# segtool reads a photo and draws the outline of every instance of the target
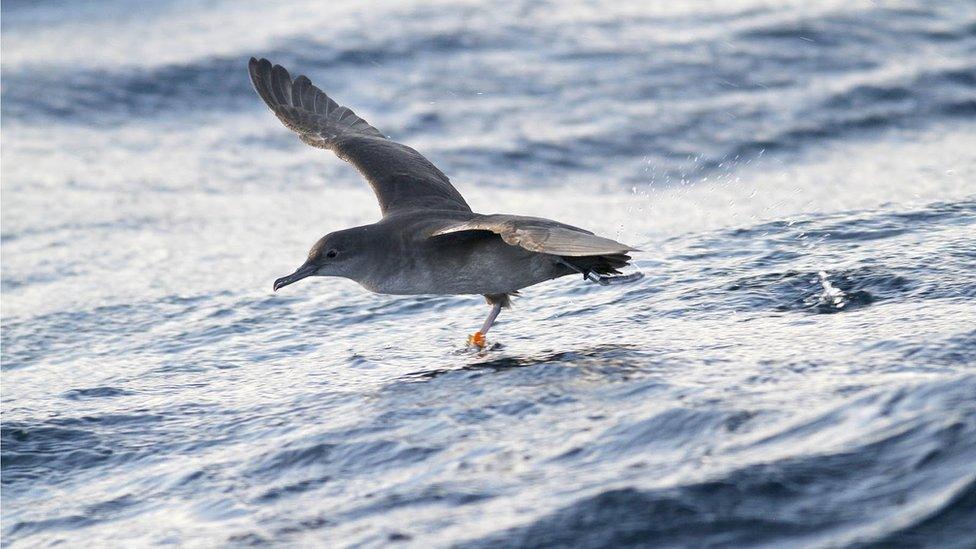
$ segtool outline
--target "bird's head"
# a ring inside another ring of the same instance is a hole
[[[275,280],[273,287],[275,291],[281,288],[311,276],[334,276],[358,279],[356,274],[367,246],[365,228],[355,228],[331,233],[321,238],[314,244],[309,252],[307,260],[293,273]]]

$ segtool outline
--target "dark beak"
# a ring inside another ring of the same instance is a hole
[[[274,291],[315,274],[318,267],[311,263],[305,263],[293,273],[275,280],[273,287]]]

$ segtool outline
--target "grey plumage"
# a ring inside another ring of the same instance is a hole
[[[258,60],[252,58],[249,64],[250,79],[259,95],[285,126],[296,132],[305,143],[315,147],[331,150],[341,158],[353,164],[369,182],[380,204],[384,216],[394,212],[420,208],[471,211],[469,206],[443,173],[414,149],[388,139],[379,131],[346,107],[340,106],[302,75],[292,80],[287,70],[264,59]]]
[[[338,276],[350,278],[373,292],[392,294],[483,294],[494,309],[473,342],[480,346],[501,308],[509,305],[510,297],[523,287],[576,272],[592,280],[605,283],[631,260],[628,253],[636,248],[573,226],[542,218],[502,214],[485,215],[474,213],[446,175],[416,150],[389,139],[349,108],[339,105],[303,75],[293,79],[287,70],[264,59],[251,58],[248,71],[255,90],[281,122],[309,145],[332,151],[355,166],[370,184],[378,200],[383,217],[378,223],[334,232],[320,239],[312,248],[305,263],[292,274],[275,280],[275,290],[309,276]],[[634,280],[640,274],[616,278]]]
[[[570,257],[612,254],[623,254],[635,249],[607,238],[601,237],[585,230],[548,219],[504,214],[484,215],[475,214],[473,218],[467,221],[450,223],[432,233],[433,236],[471,230],[485,230],[499,235],[507,244],[524,248],[529,251]]]

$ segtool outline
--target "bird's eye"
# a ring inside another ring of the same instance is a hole
[[[330,250],[326,253],[326,257],[330,258],[334,258],[338,255],[338,251],[333,249],[334,250]]]

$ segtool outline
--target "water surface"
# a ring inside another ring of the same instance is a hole
[[[177,1],[148,4],[120,0],[87,3],[7,1],[3,3],[2,164],[2,536],[6,546],[193,544],[197,545],[614,546],[967,546],[976,527],[976,33],[976,10],[970,2],[818,2],[546,3],[384,2],[374,6]],[[327,153],[305,147],[269,114],[246,82],[246,59],[262,55],[306,75],[389,135],[420,149],[448,174],[477,211],[550,216],[639,246],[640,283],[606,289],[569,277],[527,289],[492,331],[488,353],[464,351],[463,342],[488,311],[480,297],[398,297],[371,295],[349,281],[317,279],[272,294],[271,282],[299,264],[311,243],[328,231],[376,220],[379,208],[356,172]]]

